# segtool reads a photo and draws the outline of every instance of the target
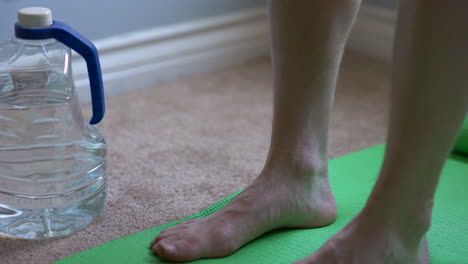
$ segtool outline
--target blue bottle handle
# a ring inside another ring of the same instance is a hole
[[[105,110],[104,94],[102,76],[98,54],[96,47],[87,39],[63,22],[55,21],[51,26],[43,28],[27,28],[21,27],[17,22],[15,25],[15,36],[22,39],[30,39],[32,40],[47,39],[53,38],[67,46],[75,51],[85,59],[87,66],[91,92],[93,114],[89,124],[93,125],[100,122],[104,116]]]

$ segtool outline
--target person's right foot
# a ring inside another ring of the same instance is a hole
[[[286,175],[277,171],[273,173],[263,173],[247,188],[222,209],[204,218],[191,220],[181,223],[175,227],[162,231],[150,245],[155,254],[166,260],[180,262],[190,261],[202,258],[214,258],[223,257],[231,254],[245,244],[270,230],[281,228],[313,228],[325,226],[331,224],[336,219],[336,204],[330,188],[327,175],[292,175]]]

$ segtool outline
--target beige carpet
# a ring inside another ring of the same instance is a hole
[[[136,91],[132,93],[108,99],[107,115],[99,128],[106,138],[108,145],[108,174],[109,186],[106,213],[96,224],[70,237],[40,241],[30,241],[6,238],[0,238],[0,263],[48,263],[108,241],[195,213],[232,192],[247,185],[261,169],[268,149],[272,111],[271,66],[266,58],[253,62],[208,74]],[[330,158],[335,157],[373,145],[384,141],[389,88],[388,81],[389,67],[381,62],[353,54],[346,56],[340,77],[332,120]]]

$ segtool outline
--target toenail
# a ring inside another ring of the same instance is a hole
[[[176,250],[174,245],[172,244],[167,244],[162,246],[165,253],[174,253],[175,251]]]

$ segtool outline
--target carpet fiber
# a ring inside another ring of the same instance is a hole
[[[384,146],[381,145],[340,157],[330,162],[330,175],[331,185],[336,195],[339,214],[336,222],[330,226],[316,229],[284,230],[271,232],[248,244],[229,257],[220,259],[200,260],[192,263],[205,263],[236,264],[240,263],[273,264],[291,263],[303,258],[318,249],[331,236],[345,226],[363,207],[378,174],[383,156]],[[468,243],[468,198],[465,189],[468,184],[468,157],[453,155],[447,162],[442,174],[436,197],[432,226],[428,235],[431,264],[458,264],[467,263]],[[164,225],[119,239],[73,256],[55,263],[58,264],[82,264],[105,263],[121,264],[132,263],[166,263],[153,255],[147,246],[158,233],[166,228],[176,225],[180,220]],[[234,196],[232,195],[203,211],[183,220],[207,216],[220,208]],[[401,204],[405,201],[394,201]]]
[[[268,149],[272,111],[271,69],[268,59],[260,59],[249,63],[167,84],[150,87],[107,99],[107,115],[98,127],[105,137],[108,144],[108,172],[109,188],[105,215],[98,221],[86,229],[70,237],[40,241],[29,241],[0,237],[0,264],[32,263],[37,264],[49,263],[112,240],[170,222],[193,214],[207,207],[231,193],[246,186],[262,168]],[[355,54],[347,54],[340,75],[332,118],[332,126],[330,142],[330,158],[359,150],[384,141],[388,106],[388,66],[379,61],[372,60]],[[90,106],[83,106],[88,120]]]

